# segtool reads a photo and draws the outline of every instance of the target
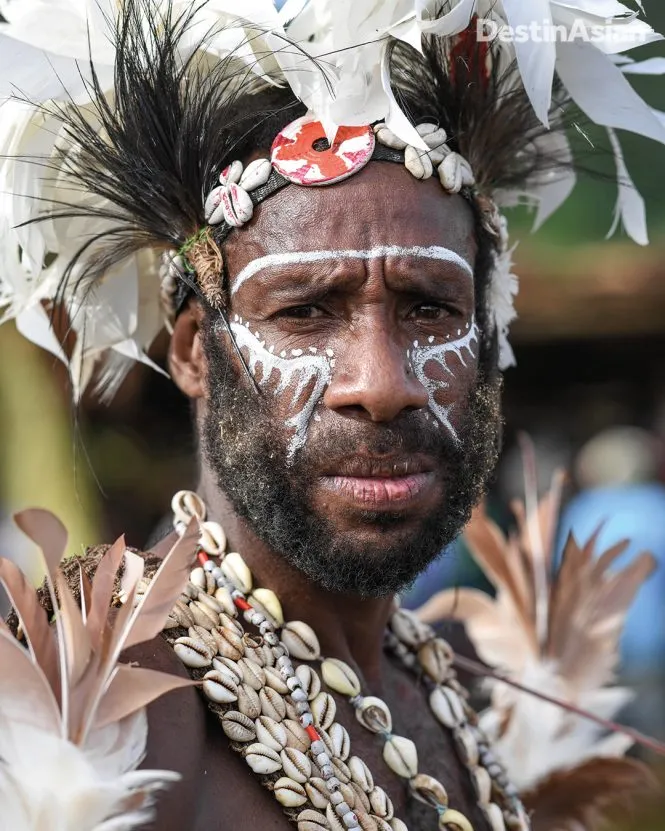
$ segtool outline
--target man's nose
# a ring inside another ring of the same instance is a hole
[[[390,333],[387,326],[383,323],[356,329],[344,346],[344,351],[336,350],[334,375],[323,397],[324,405],[346,416],[376,422],[390,422],[403,412],[425,408],[428,403],[428,392],[414,374],[408,357],[406,344],[397,341]]]

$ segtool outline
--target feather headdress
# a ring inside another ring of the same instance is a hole
[[[503,207],[525,202],[536,207],[538,226],[566,200],[575,183],[574,162],[565,131],[567,122],[593,122],[606,127],[616,156],[619,185],[616,217],[639,243],[647,241],[643,201],[631,184],[614,129],[626,129],[665,143],[664,122],[628,84],[632,74],[664,72],[665,58],[634,63],[625,52],[660,37],[633,10],[616,0],[543,0],[536,5],[518,0],[288,0],[278,12],[271,0],[250,0],[240,10],[229,0],[0,0],[0,64],[0,258],[0,319],[14,319],[23,334],[69,363],[75,395],[79,396],[98,369],[100,389],[111,396],[132,360],[151,363],[145,351],[165,321],[157,267],[161,252],[180,249],[205,226],[204,199],[227,164],[268,146],[285,123],[306,111],[321,121],[330,139],[340,125],[365,125],[382,120],[400,140],[422,150],[427,147],[414,125],[434,119],[447,132],[449,149],[462,154],[474,171],[478,192]],[[479,291],[480,303],[496,301],[496,311],[477,310],[498,332],[506,362],[510,359],[505,333],[512,318],[516,285],[505,243],[495,256],[492,291]],[[55,302],[64,301],[76,345],[67,356],[50,329],[49,310]],[[503,34],[533,23],[560,27],[558,37],[523,41]]]
[[[513,504],[518,528],[506,538],[479,506],[463,534],[472,554],[496,589],[496,598],[474,589],[451,589],[437,593],[417,612],[421,618],[430,623],[447,618],[461,619],[482,662],[529,690],[545,694],[607,721],[632,697],[629,690],[611,685],[618,661],[618,643],[626,614],[639,587],[649,576],[656,562],[650,554],[642,553],[620,572],[611,568],[630,542],[623,541],[597,556],[595,536],[581,545],[570,535],[558,567],[554,559],[554,543],[562,477],[556,476],[550,492],[537,504],[534,483],[529,481],[526,510],[522,502]],[[518,788],[526,792],[555,772],[573,768],[591,759],[622,756],[634,741],[622,732],[603,736],[601,727],[563,707],[490,678],[491,705],[480,718]]]
[[[190,684],[189,680],[119,662],[121,651],[156,636],[187,580],[196,544],[196,536],[190,530],[170,551],[142,596],[138,592],[143,573],[143,560],[125,549],[122,537],[102,556],[92,581],[80,570],[80,609],[58,565],[66,548],[67,534],[59,521],[46,511],[29,510],[17,515],[17,524],[43,551],[48,601],[54,611],[54,624],[50,624],[35,591],[12,561],[0,559],[0,579],[14,605],[28,648],[24,647],[0,618],[0,664],[12,670],[0,672],[0,830],[14,831],[130,831],[151,819],[152,794],[180,778],[178,774],[163,770],[137,770],[145,754],[148,728],[145,706],[164,693]],[[122,587],[126,601],[114,615],[110,611],[116,577],[124,557]]]

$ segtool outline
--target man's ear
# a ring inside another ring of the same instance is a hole
[[[190,398],[195,399],[203,397],[206,393],[206,387],[205,380],[207,365],[204,354],[201,330],[205,314],[203,309],[198,301],[191,299],[186,307],[178,316],[175,322],[170,344],[168,356],[169,371],[174,381],[181,391]]]

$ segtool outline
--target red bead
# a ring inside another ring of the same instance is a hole
[[[243,611],[249,610],[253,607],[245,600],[242,598],[238,597],[234,598],[234,602],[237,608]]]
[[[313,743],[321,738],[318,732],[314,726],[311,725],[307,727],[306,726],[305,731]]]
[[[209,559],[209,557],[205,551],[201,550],[199,550],[198,554],[197,552],[197,557],[202,567]]]

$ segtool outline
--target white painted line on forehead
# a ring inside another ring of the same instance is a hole
[[[457,253],[443,246],[418,246],[406,247],[394,245],[392,246],[380,246],[364,251],[352,250],[289,252],[267,255],[258,258],[252,261],[240,271],[233,282],[231,293],[235,293],[243,283],[264,269],[277,266],[349,259],[356,260],[367,260],[392,256],[409,257],[438,260],[453,263],[473,277],[473,270],[470,264]]]

